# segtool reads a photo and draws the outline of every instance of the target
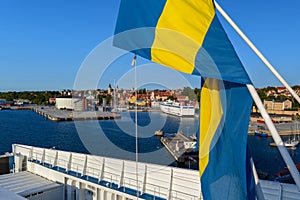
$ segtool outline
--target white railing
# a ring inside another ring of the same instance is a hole
[[[135,190],[140,195],[138,199],[143,199],[144,195],[152,195],[157,199],[188,200],[197,200],[202,199],[200,185],[200,180],[198,171],[144,163],[139,163],[137,167],[134,161],[130,161],[103,157],[56,150],[40,148],[22,145],[13,145],[14,155],[21,155],[28,159],[28,163],[37,163],[32,172],[35,173],[34,169],[38,175],[39,171],[37,166],[43,167],[61,174],[60,176],[71,177],[78,180],[91,182],[95,185],[115,191],[115,195],[125,194],[126,198],[132,199],[136,195]],[[300,193],[297,189],[296,185],[261,180],[260,182],[265,199],[299,199]],[[138,169],[138,183],[136,180],[136,166]],[[57,170],[58,167],[62,170]],[[128,191],[130,189],[130,195]]]
[[[27,157],[29,161],[36,163],[43,166],[57,170],[57,168],[64,169],[66,171],[60,170],[60,171],[66,174],[75,176],[85,180],[98,183],[122,192],[128,192],[129,189],[133,195],[138,193],[142,199],[142,194],[146,195],[155,196],[155,198],[170,199],[200,199],[200,183],[199,176],[197,171],[143,163],[138,163],[138,176],[136,176],[136,163],[133,161],[126,161],[118,159],[108,158],[103,157],[49,149],[40,148],[23,145],[13,145],[14,153],[19,153]],[[138,177],[138,181],[136,181],[136,177]]]

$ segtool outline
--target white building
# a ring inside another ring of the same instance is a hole
[[[82,111],[87,109],[87,100],[85,98],[73,97],[57,97],[56,99],[56,103],[55,105],[57,109],[64,109],[69,110]]]
[[[159,108],[161,103],[163,102],[157,101],[152,101],[151,103],[151,107],[154,108]]]
[[[264,105],[267,110],[280,110],[291,109],[292,107],[292,102],[290,100],[280,101],[272,101],[264,100]]]

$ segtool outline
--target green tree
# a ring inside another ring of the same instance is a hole
[[[276,100],[280,100],[284,101],[288,99],[287,98],[285,95],[281,95],[277,96]]]
[[[106,103],[108,106],[111,102],[111,98],[112,99],[111,95],[108,95],[104,98],[106,98]]]
[[[194,92],[194,90],[189,87],[184,87],[182,93],[182,95],[187,96],[188,96],[189,100],[196,100],[197,98]]]
[[[257,91],[257,92],[261,100],[265,100],[267,97],[265,93],[267,91],[264,89],[260,89],[258,90]]]
[[[168,100],[176,101],[178,99],[173,96],[168,96],[167,99]]]
[[[273,90],[274,90],[277,94],[278,92],[277,88],[272,86],[267,86],[269,87],[265,88],[265,92]]]
[[[28,91],[23,91],[21,92],[8,92],[0,93],[0,99],[4,99],[7,101],[12,101],[15,99],[19,99],[28,100],[36,104],[40,105],[44,105],[49,104],[49,98],[58,96],[60,92],[56,91],[34,91],[36,92]]]
[[[147,90],[144,88],[142,89],[141,89],[137,92],[140,94],[147,94]]]
[[[200,102],[201,92],[202,91],[198,88],[196,88],[195,87],[194,92],[197,98],[197,101]]]

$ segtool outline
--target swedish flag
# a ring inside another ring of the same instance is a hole
[[[114,46],[133,52],[138,55],[157,63],[188,74],[199,75],[204,78],[201,98],[199,164],[202,192],[205,199],[253,199],[253,179],[251,175],[247,176],[249,160],[246,155],[248,123],[252,99],[245,85],[251,82],[243,66],[225,32],[216,15],[213,0],[121,0],[120,8],[115,31]]]
[[[185,73],[192,74],[234,82],[238,82],[244,84],[251,83],[245,71],[215,13],[213,2],[210,0],[123,0],[121,3],[115,31],[114,45],[121,48],[131,51],[145,58]],[[118,34],[128,30],[128,34],[118,37]]]
[[[200,130],[199,159],[199,168],[201,179],[202,192],[205,199],[255,199],[254,191],[255,187],[250,161],[250,155],[247,156],[247,137],[249,116],[252,104],[252,99],[246,86],[242,84],[218,80],[216,79],[206,78],[203,84],[201,95]]]

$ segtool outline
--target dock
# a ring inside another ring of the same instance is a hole
[[[3,106],[5,107],[0,107],[0,110],[32,110],[32,106],[8,106],[10,107]]]
[[[96,111],[79,111],[63,110],[59,110],[55,108],[51,107],[36,107],[32,109],[32,110],[42,116],[52,121],[57,121],[55,122],[62,121],[69,121],[90,120],[105,120],[116,119],[121,118],[121,115],[117,113],[110,112]]]
[[[290,136],[295,134],[298,135],[300,133],[299,130],[294,127],[295,124],[292,122],[288,122],[284,123],[276,123],[274,124],[280,136]],[[255,130],[258,130],[258,126],[265,126],[265,128],[264,132],[268,134],[269,137],[271,137],[271,134],[269,130],[268,130],[266,125],[251,121],[250,120],[248,132],[249,135],[253,135],[255,134]]]
[[[161,140],[162,143],[173,157],[176,161],[182,163],[186,161],[187,160],[198,160],[198,151],[194,151],[193,148],[194,145],[196,145],[196,141],[186,136],[181,132],[177,132],[172,136],[166,137],[162,137]]]
[[[270,143],[269,145],[273,147],[277,147],[276,143],[274,142]]]

